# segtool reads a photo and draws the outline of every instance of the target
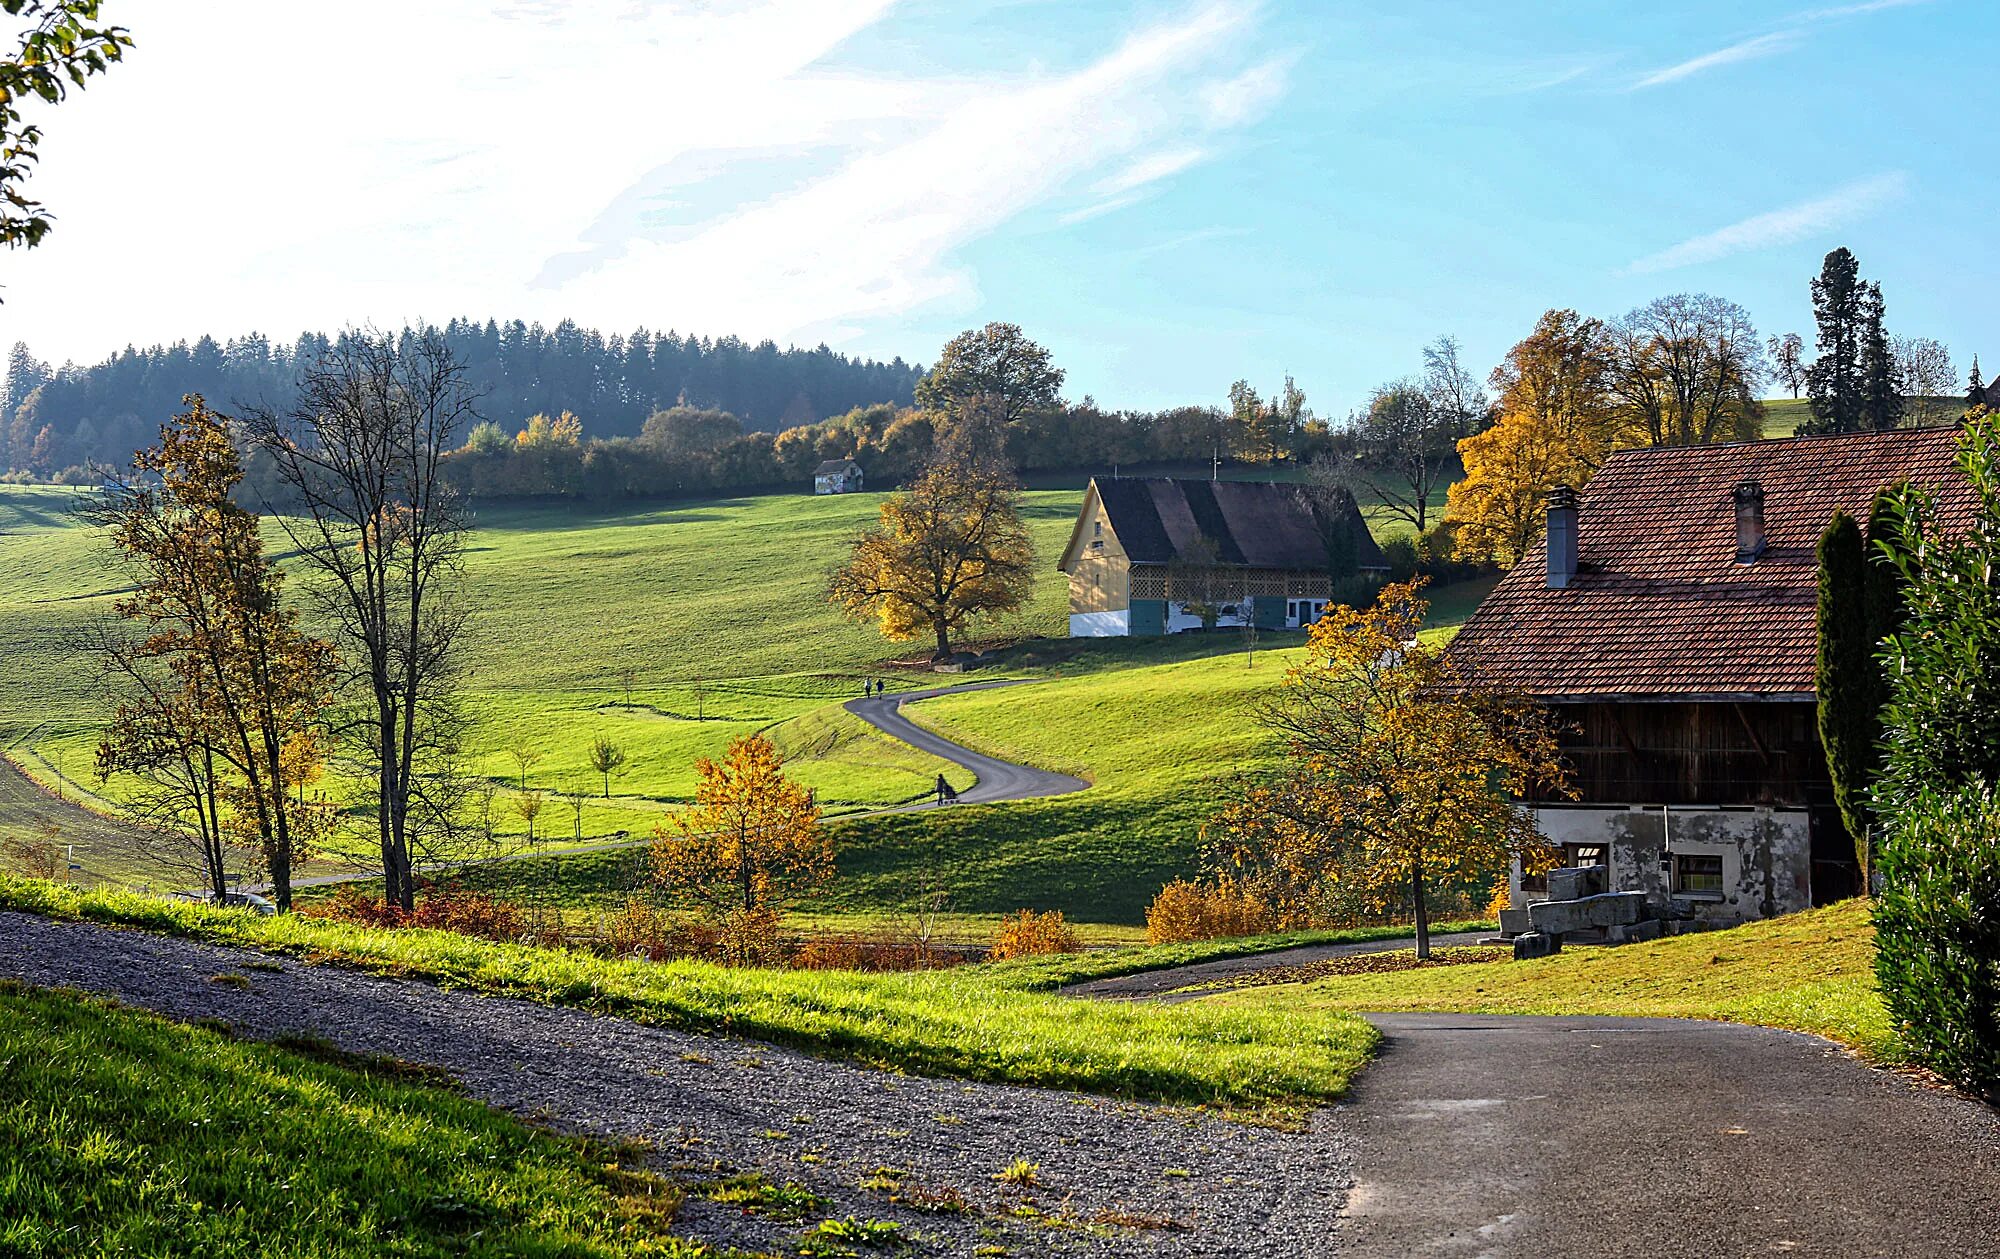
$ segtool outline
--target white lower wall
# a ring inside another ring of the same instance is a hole
[[[1130,632],[1129,609],[1084,613],[1071,613],[1069,619],[1069,637],[1095,637],[1128,636]]]
[[[1610,862],[1609,887],[1615,891],[1637,891],[1696,918],[1717,923],[1738,923],[1806,909],[1811,906],[1811,831],[1805,810],[1759,808],[1747,809],[1634,807],[1551,806],[1533,807],[1538,831],[1553,843],[1606,845]],[[1662,865],[1662,853],[1721,857],[1723,891],[1718,894],[1691,896],[1674,891],[1671,864]],[[1525,905],[1517,863],[1511,882],[1515,905]]]
[[[1188,614],[1180,603],[1169,602],[1167,606],[1167,633],[1173,633],[1201,629],[1205,626],[1201,617]],[[1242,610],[1249,604],[1246,600],[1239,604],[1229,605],[1230,611],[1218,617],[1216,623],[1217,627],[1241,627],[1246,621]]]

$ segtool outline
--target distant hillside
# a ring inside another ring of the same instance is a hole
[[[548,330],[538,324],[452,321],[441,330],[483,395],[482,414],[512,428],[534,413],[570,410],[583,418],[586,434],[603,437],[636,435],[648,414],[677,403],[731,412],[753,428],[773,433],[873,403],[908,404],[922,369],[915,364],[854,359],[824,347],[780,349],[769,340],[753,345],[733,337],[714,340],[640,331],[610,336],[565,321]],[[94,366],[55,368],[36,359],[27,344],[17,344],[9,356],[0,416],[0,467],[49,474],[93,459],[120,464],[156,436],[157,425],[178,409],[182,395],[198,391],[224,410],[259,401],[282,406],[290,397],[299,367],[330,343],[325,334],[306,334],[288,346],[254,333],[222,343],[207,335],[195,342],[126,350]]]

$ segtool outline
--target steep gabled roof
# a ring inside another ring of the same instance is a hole
[[[1954,464],[1955,427],[1621,451],[1610,458],[1581,495],[1578,574],[1564,590],[1547,587],[1546,537],[1534,547],[1482,603],[1451,646],[1462,667],[1483,680],[1542,698],[1810,697],[1814,690],[1818,540],[1837,509],[1864,520],[1879,489],[1903,480],[1937,491],[1947,527],[1968,519],[1973,493]],[[1738,564],[1733,490],[1752,478],[1763,487],[1766,549],[1753,564]]]
[[[841,474],[849,470],[861,471],[861,467],[854,459],[844,459],[828,460],[819,464],[815,472],[815,477]]]
[[[1164,478],[1094,478],[1087,493],[1096,495],[1119,542],[1131,563],[1166,564],[1187,558],[1190,550],[1203,537],[1213,542],[1221,564],[1275,570],[1317,571],[1327,565],[1325,545],[1294,485]],[[1386,563],[1358,509],[1350,509],[1347,525],[1356,541],[1358,565],[1363,569],[1386,570]],[[1077,540],[1074,533],[1062,561],[1066,569]]]

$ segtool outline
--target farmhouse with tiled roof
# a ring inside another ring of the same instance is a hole
[[[1606,865],[1611,889],[1644,892],[1696,918],[1732,922],[1778,914],[1853,894],[1860,885],[1854,847],[1835,806],[1815,721],[1817,541],[1837,509],[1863,520],[1880,489],[1904,481],[1938,491],[1946,523],[1970,510],[1970,490],[1953,465],[1957,430],[1946,428],[1625,451],[1613,455],[1581,494],[1563,488],[1551,493],[1546,537],[1487,597],[1453,643],[1453,655],[1471,676],[1547,704],[1566,728],[1562,745],[1579,799],[1536,801],[1539,829],[1565,850],[1566,865]],[[1515,873],[1516,907],[1540,891]]]
[[[1381,574],[1388,566],[1351,497],[1337,507],[1313,505],[1297,485],[1165,478],[1098,478],[1088,483],[1082,508],[1058,567],[1069,576],[1071,637],[1158,635],[1217,625],[1297,629],[1315,622],[1332,596],[1335,572]]]

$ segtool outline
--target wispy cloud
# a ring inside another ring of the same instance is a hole
[[[832,172],[718,219],[679,239],[635,242],[620,262],[575,279],[561,290],[566,302],[586,310],[630,308],[636,316],[671,290],[710,327],[755,329],[783,336],[841,341],[884,317],[927,306],[964,307],[977,296],[977,278],[960,258],[961,249],[1025,212],[1084,189],[1093,199],[1073,221],[1115,209],[1214,152],[1228,121],[1247,118],[1240,107],[1217,112],[1204,90],[1242,77],[1240,48],[1254,40],[1258,5],[1224,0],[1191,7],[1137,30],[1097,59],[1063,75],[978,84],[907,133],[849,156]]]
[[[478,312],[834,342],[926,305],[966,306],[978,292],[965,247],[1032,209],[1086,202],[1098,214],[1150,193],[1228,146],[1228,136],[1281,98],[1293,59],[1269,56],[1257,0],[1179,0],[1061,73],[998,63],[915,72],[841,66],[840,51],[855,35],[897,21],[900,0],[516,0],[497,10],[489,0],[350,0],[340,23],[251,0],[201,0],[148,41],[147,53],[65,109],[65,133],[36,178],[64,223],[49,245],[12,262],[0,332],[30,336],[45,355],[90,357],[116,346],[257,324],[272,331]],[[245,54],[249,40],[309,41],[322,55],[300,64]],[[149,208],[129,196],[136,187],[231,188],[224,201],[187,197]],[[72,296],[93,286],[122,294],[115,328]],[[357,64],[397,91],[353,93],[345,78]],[[241,152],[260,152],[257,180],[241,180]],[[228,135],[232,143],[188,147],[187,134]],[[118,251],[68,246],[111,239]]]
[[[1096,201],[1058,216],[1062,225],[1074,225],[1132,205],[1144,199],[1152,187],[1188,169],[1209,156],[1207,151],[1198,147],[1168,149],[1144,155],[1121,170],[1099,182],[1090,190]]]
[[[1252,235],[1251,229],[1243,227],[1212,226],[1174,235],[1127,251],[1124,256],[1135,260],[1184,249],[1213,240],[1238,238]]]
[[[1634,275],[1660,272],[1706,263],[1742,253],[1793,243],[1843,227],[1906,195],[1909,177],[1898,170],[1847,184],[1819,198],[1764,213],[1690,239],[1631,263],[1625,271]]]
[[[1863,2],[1809,11],[1796,15],[1795,20],[1805,22],[1822,21],[1869,14],[1889,10],[1931,4],[1934,0],[1867,0]]]
[[[1643,75],[1631,84],[1631,90],[1639,90],[1676,82],[1715,68],[1776,55],[1797,47],[1812,26],[1885,11],[1929,4],[1934,0],[1860,0],[1854,3],[1798,12],[1776,23],[1777,29],[1741,40],[1735,43]]]
[[[1653,87],[1681,80],[1718,67],[1768,57],[1788,50],[1797,44],[1800,36],[1798,31],[1781,31],[1750,38],[1647,74],[1633,84],[1634,90]]]

